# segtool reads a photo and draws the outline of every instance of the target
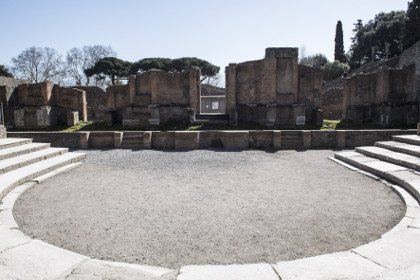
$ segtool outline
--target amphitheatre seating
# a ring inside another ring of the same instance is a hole
[[[410,280],[419,279],[420,271],[420,208],[419,204],[420,192],[420,160],[417,156],[420,149],[420,136],[395,136],[394,141],[378,142],[372,147],[361,147],[354,150],[336,153],[335,160],[358,172],[371,176],[382,181],[395,190],[406,205],[406,214],[399,224],[379,239],[351,250],[285,262],[236,265],[207,265],[185,266],[175,270],[157,267],[100,261],[56,247],[24,235],[19,229],[13,218],[12,211],[14,203],[22,193],[47,177],[74,166],[86,156],[82,153],[68,153],[68,149],[52,148],[47,144],[37,144],[28,139],[0,139],[0,279],[55,279],[59,280],[98,279],[185,280],[208,280],[223,279],[227,280],[248,279],[268,280],[329,279],[381,280],[392,279],[401,279]],[[401,186],[388,182],[392,181]]]

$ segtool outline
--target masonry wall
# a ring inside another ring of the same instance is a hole
[[[420,101],[420,42],[419,40],[416,44],[404,52],[399,59],[399,63],[398,63],[397,67],[400,68],[406,67],[412,65],[414,66],[414,85],[415,89],[412,95],[411,95],[406,99],[409,101]]]
[[[343,98],[343,111],[342,118],[351,120],[355,123],[360,124],[366,122],[372,122],[386,126],[391,126],[412,125],[417,123],[419,111],[418,103],[411,101],[415,91],[414,81],[415,69],[412,65],[401,69],[381,69],[374,73],[368,74],[360,74],[346,79],[344,83]]]
[[[106,114],[108,110],[108,94],[102,88],[95,86],[75,86],[77,87],[72,87],[86,92],[87,112],[87,121],[104,121]]]
[[[24,128],[45,127],[67,122],[67,112],[74,111],[78,112],[80,120],[87,120],[87,112],[86,95],[85,91],[73,88],[60,87],[51,82],[45,82],[36,84],[22,84],[18,86],[15,94],[16,100],[12,109],[13,113],[13,122],[14,126]]]
[[[227,110],[230,119],[237,116],[237,121],[247,121],[269,126],[285,126],[292,127],[296,126],[298,118],[303,118],[303,125],[307,122],[314,121],[321,104],[320,94],[322,86],[322,71],[310,67],[302,66],[298,66],[298,48],[267,48],[265,59],[237,64],[230,64],[226,69],[226,92]]]
[[[200,106],[200,93],[201,89],[200,76],[201,74],[199,69],[190,69],[192,70],[180,73],[172,73],[156,70],[152,70],[135,76],[131,76],[127,85],[114,86],[107,89],[108,98],[107,107],[114,111],[114,118],[121,119],[124,126],[135,126],[144,127],[162,125],[184,121],[188,122],[190,114],[189,109],[199,114]]]
[[[333,120],[339,120],[342,118],[343,110],[343,88],[331,88],[322,93],[322,107],[324,119]]]

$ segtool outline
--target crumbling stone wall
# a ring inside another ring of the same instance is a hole
[[[22,84],[18,86],[16,93],[16,102],[13,109],[14,121],[14,125],[18,127],[25,127],[29,128],[36,127],[43,127],[55,125],[62,122],[66,123],[67,113],[73,111],[77,111],[79,115],[79,120],[87,120],[87,112],[86,95],[85,91],[73,88],[60,87],[51,82],[43,82],[45,83],[29,84]]]
[[[5,124],[11,126],[13,125],[13,108],[16,104],[16,99],[15,92],[18,85],[25,83],[29,83],[29,81],[19,79],[4,77],[0,77],[0,102],[3,103],[4,112]]]
[[[414,94],[407,99],[410,101],[420,101],[420,42],[419,40],[416,44],[404,52],[399,59],[399,61],[397,67],[399,68],[403,68],[412,65],[414,65],[414,85],[415,89],[413,93]]]
[[[322,93],[322,107],[324,119],[333,120],[339,120],[342,118],[343,110],[343,88],[331,88]]]
[[[374,73],[356,75],[345,80],[343,94],[343,110],[342,119],[349,119],[358,124],[365,122],[372,122],[387,126],[411,125],[417,123],[418,119],[418,102],[414,101],[415,93],[414,77],[415,73],[415,68],[413,64],[402,69],[380,69]]]
[[[75,86],[77,87],[72,87],[86,92],[87,112],[87,121],[104,121],[106,114],[108,110],[108,93],[101,88],[96,86]]]
[[[195,113],[199,113],[201,84],[199,69],[192,69],[192,70],[180,73],[170,73],[158,70],[152,70],[135,76],[131,76],[127,85],[114,86],[107,89],[108,99],[108,106],[114,113],[113,119],[122,119],[124,125],[129,126],[137,126],[146,127],[152,125],[164,125],[172,122],[189,121],[190,114],[189,110],[193,110]]]
[[[303,120],[303,124],[313,118],[313,111],[319,109],[320,105],[320,93],[322,85],[322,71],[317,70],[309,67],[298,67],[298,48],[267,48],[265,59],[256,61],[251,61],[238,64],[230,64],[226,69],[226,75],[227,111],[231,120],[237,116],[237,121],[248,121],[271,126],[294,126],[299,119]]]

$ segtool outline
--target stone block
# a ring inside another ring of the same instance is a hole
[[[418,123],[417,126],[417,135],[420,135],[420,123]]]
[[[124,127],[139,127],[140,125],[140,121],[138,120],[124,119],[123,122],[122,121]]]
[[[177,279],[180,280],[218,280],[222,279],[229,280],[278,280],[279,278],[276,274],[272,267],[268,264],[247,264],[245,265],[207,265],[187,266],[181,267],[180,273]]]
[[[152,148],[163,149],[174,149],[175,147],[175,132],[152,132]]]
[[[220,139],[220,132],[218,131],[200,131],[199,140],[199,148],[223,148],[223,145]]]
[[[276,149],[280,149],[282,145],[281,146],[282,135],[281,131],[273,131],[273,148]]]
[[[336,131],[336,140],[337,146],[338,148],[342,148],[346,147],[346,131]]]
[[[311,131],[302,131],[303,147],[307,149],[311,147]]]
[[[76,125],[79,121],[79,112],[77,111],[68,111],[66,115],[67,115],[67,126],[72,126]]]
[[[152,132],[148,131],[149,132],[144,132],[143,137],[143,144],[144,148],[150,149],[151,147],[152,149]]]
[[[249,132],[247,131],[224,131],[220,132],[220,139],[225,149],[245,149],[249,148]]]
[[[43,106],[45,107],[41,107],[41,109],[36,111],[36,122],[37,126],[49,126],[51,125],[50,118],[51,107],[47,106]]]
[[[89,141],[89,148],[111,148],[115,147],[114,132],[90,132]]]
[[[266,149],[273,148],[273,131],[249,131],[249,146],[250,148],[259,149]]]
[[[123,132],[114,132],[114,144],[115,148],[119,148],[121,145],[123,138]]]
[[[79,134],[80,148],[88,148],[89,146],[89,140],[90,132],[80,132]]]
[[[189,132],[175,132],[175,149],[196,149],[198,148],[199,140],[199,132],[191,131]]]
[[[14,126],[19,127],[24,127],[25,123],[25,110],[23,109],[15,109],[14,112]]]

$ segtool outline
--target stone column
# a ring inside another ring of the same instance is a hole
[[[229,121],[230,125],[236,126],[237,122],[236,101],[236,80],[237,64],[229,64],[229,65],[226,69],[226,111],[229,117]]]

